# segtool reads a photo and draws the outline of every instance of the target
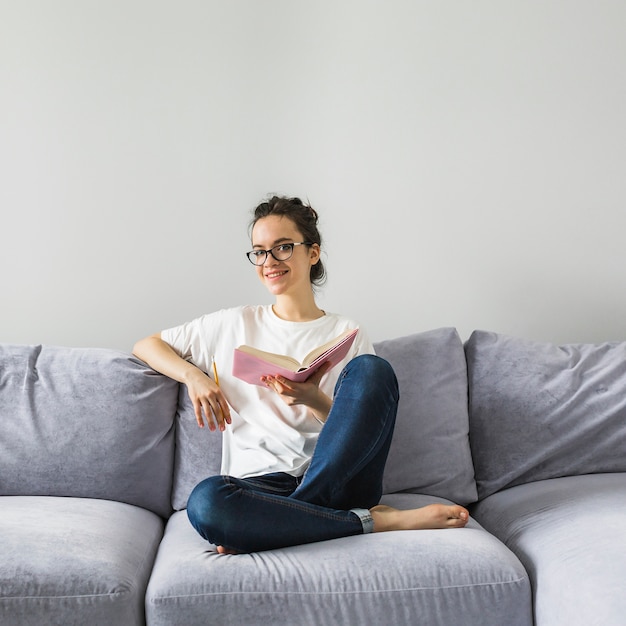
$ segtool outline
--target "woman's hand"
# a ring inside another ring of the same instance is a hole
[[[205,419],[210,431],[218,430],[222,432],[231,421],[229,406],[223,393],[216,382],[198,368],[188,370],[183,381],[187,388],[188,393],[193,405],[197,422],[200,428],[205,427]]]
[[[265,376],[261,379],[268,389],[275,391],[287,405],[291,406],[302,405],[306,406],[311,410],[318,421],[325,422],[331,407],[332,401],[319,387],[320,382],[323,376],[329,369],[329,364],[325,364],[319,369],[304,382],[299,383],[291,381],[281,376]]]
[[[145,362],[157,371],[181,383],[185,384],[194,407],[195,416],[199,426],[203,428],[206,422],[211,431],[218,429],[223,432],[227,424],[231,424],[230,410],[225,397],[216,383],[200,369],[193,364],[183,359],[175,352],[171,346],[162,340],[158,332],[137,342],[133,349],[133,354]]]

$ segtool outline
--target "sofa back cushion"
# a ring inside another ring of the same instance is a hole
[[[558,345],[521,339],[491,332],[475,331],[466,343],[469,379],[470,417],[470,439],[480,499],[507,487],[540,480],[572,475],[626,471],[626,343],[580,344]]]
[[[174,418],[179,384],[158,374],[125,353],[104,349],[6,345],[0,345],[0,495],[46,495],[85,497],[115,500],[140,506],[164,516],[169,515],[174,451]]]
[[[467,376],[463,345],[455,329],[444,328],[378,343],[374,346],[377,353],[391,363],[398,378],[400,390],[400,401],[394,434],[384,476],[384,492],[389,493],[402,491],[434,495],[461,503],[470,503],[477,499],[468,437]],[[175,478],[172,503],[176,511],[185,508],[188,496],[193,488],[201,479],[220,472],[221,452],[221,438],[218,433],[198,428],[186,390],[182,386],[177,418]]]
[[[395,428],[384,476],[384,493],[403,492],[420,493],[442,497],[461,504],[473,503],[477,497],[468,433],[467,372],[462,341],[454,328],[443,328],[375,343],[376,353],[390,362],[396,373],[399,382],[400,398]]]
[[[217,431],[210,431],[208,427],[200,428],[197,423],[192,404],[185,386],[180,384],[178,408],[176,416],[176,447],[174,473],[174,481],[172,495],[172,506],[177,511],[186,508],[187,500],[195,485],[207,477],[220,474],[221,470],[222,444],[222,435]]]

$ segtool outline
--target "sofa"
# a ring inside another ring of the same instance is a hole
[[[376,533],[252,554],[220,555],[189,524],[184,506],[191,489],[201,478],[220,472],[220,435],[197,427],[185,389],[126,353],[104,349],[0,344],[0,625],[96,625],[305,624],[342,625],[451,624],[495,626],[618,625],[626,620],[626,343],[555,345],[477,330],[464,343],[455,328],[442,328],[376,343],[377,353],[393,365],[401,387],[398,417],[385,474],[383,502],[404,509],[436,502],[457,502],[468,506],[472,517],[466,528]]]

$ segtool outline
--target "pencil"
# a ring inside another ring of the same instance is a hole
[[[214,375],[214,380],[218,387],[219,387],[219,380],[215,359],[213,354],[212,357],[212,367]]]

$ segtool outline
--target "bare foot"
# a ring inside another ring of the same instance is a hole
[[[384,505],[377,505],[370,510],[374,523],[374,532],[381,532],[395,530],[442,529],[449,528],[463,528],[469,520],[469,513],[464,507],[457,505],[432,504],[417,509],[401,510]]]
[[[229,554],[233,555],[236,554],[240,554],[237,551],[223,547],[224,546],[218,546],[217,545],[216,550],[219,554]]]

